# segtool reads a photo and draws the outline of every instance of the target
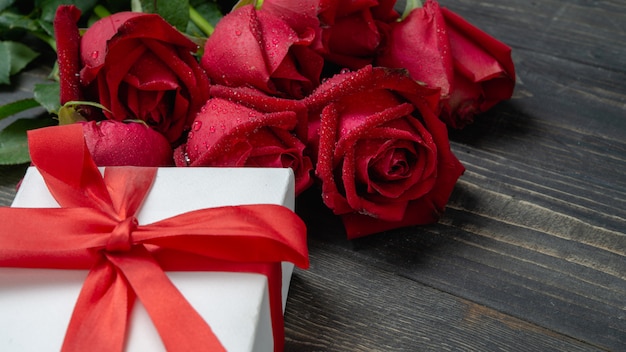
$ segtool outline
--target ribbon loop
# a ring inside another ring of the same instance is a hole
[[[137,228],[138,224],[137,219],[133,216],[120,221],[111,233],[110,237],[106,245],[106,251],[111,252],[126,252],[130,250],[132,245],[132,232]]]

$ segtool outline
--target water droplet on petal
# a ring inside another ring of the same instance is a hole
[[[202,121],[195,121],[192,126],[193,131],[197,131],[201,129],[202,125]]]
[[[236,30],[235,33],[236,36],[239,36],[243,33],[239,30]]]
[[[99,52],[97,51],[93,51],[91,54],[92,59],[97,59],[99,55]]]

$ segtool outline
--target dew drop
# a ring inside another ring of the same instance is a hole
[[[202,121],[195,121],[192,126],[192,130],[197,132],[198,131],[201,129],[202,125]]]
[[[341,74],[345,74],[351,72],[349,68],[342,68],[340,71]]]
[[[91,54],[92,59],[97,59],[99,55],[99,52],[97,51],[93,51]]]
[[[239,36],[243,33],[239,30],[236,30],[235,33],[236,36]]]
[[[216,129],[215,126],[211,126],[210,125],[209,130],[211,133],[215,133]]]

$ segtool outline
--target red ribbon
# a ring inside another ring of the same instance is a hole
[[[62,208],[0,208],[0,266],[43,268],[90,269],[76,304],[63,344],[63,351],[118,351],[123,349],[130,310],[136,297],[143,303],[168,351],[210,350],[219,351],[225,349],[207,324],[165,275],[164,270],[209,270],[262,273],[268,276],[270,305],[275,351],[283,350],[284,338],[281,292],[281,261],[289,261],[304,269],[308,267],[305,224],[290,210],[278,205],[249,205],[212,208],[189,212],[147,225],[138,225],[135,216],[149,190],[157,172],[157,168],[121,167],[107,167],[103,177],[91,158],[84,142],[81,125],[69,125],[35,130],[29,133],[29,145],[32,160],[42,174],[49,190]]]

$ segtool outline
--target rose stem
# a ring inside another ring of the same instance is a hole
[[[102,18],[107,17],[111,15],[110,11],[104,7],[105,6],[99,4],[94,7],[93,12],[100,18]]]
[[[214,29],[212,25],[201,16],[194,8],[190,6],[189,8],[190,18],[194,24],[198,26],[207,36],[209,36],[213,33]]]

